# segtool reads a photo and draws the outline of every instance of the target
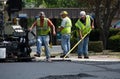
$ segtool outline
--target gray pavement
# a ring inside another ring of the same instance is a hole
[[[109,62],[87,61],[56,61],[57,62],[53,61],[55,62],[20,62],[4,63],[0,63],[0,79],[50,79],[50,78],[52,75],[52,78],[51,79],[116,79],[120,79],[120,62],[116,61],[118,62]],[[71,78],[66,78],[69,76],[72,75],[72,78]],[[81,74],[82,76],[79,75]],[[66,74],[67,76],[65,76]],[[61,77],[62,75],[63,77]],[[74,78],[73,77],[74,75]],[[67,77],[65,78],[64,77],[65,77]]]
[[[77,54],[75,53],[76,54],[71,54],[70,52],[69,57],[71,58],[61,59],[60,56],[62,52],[61,46],[59,45],[55,45],[57,46],[53,46],[52,48],[49,48],[51,55],[55,55],[56,57],[57,58],[52,58],[52,60],[65,60],[78,61],[104,61],[102,62],[109,61],[114,61],[112,62],[116,61],[120,61],[120,56],[119,58],[115,57],[111,57],[108,55],[90,55],[90,59],[89,60],[87,59],[79,59],[77,58]],[[31,57],[32,56],[36,53],[36,46],[31,47],[32,49]],[[42,53],[42,57],[38,58],[35,59],[38,61],[40,60],[40,61],[45,59],[44,51]],[[104,54],[106,52],[105,50]],[[42,48],[44,49],[44,47]],[[107,52],[109,52],[108,50]]]
[[[4,62],[0,63],[0,79],[120,79],[120,59],[116,58],[110,58],[106,56],[91,56],[90,59],[78,59],[77,56],[70,56],[70,58],[64,60],[59,58],[60,57],[52,58],[53,61],[51,62],[44,61],[45,57],[44,55],[41,57],[36,57],[36,61],[37,60],[39,61],[29,62]],[[61,52],[61,49],[57,49],[57,46],[56,49],[54,53],[59,52]],[[31,48],[34,49],[32,52],[34,53],[35,52],[35,47]],[[65,61],[67,60],[72,60],[70,61]],[[53,53],[53,49],[51,52]],[[59,61],[54,61],[57,60]]]

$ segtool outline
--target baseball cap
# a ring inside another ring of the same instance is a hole
[[[40,12],[39,15],[40,16],[44,16],[45,18],[45,13],[44,12]]]
[[[67,11],[63,11],[59,14],[61,15],[66,14],[67,16],[68,12]]]
[[[80,17],[82,17],[86,15],[86,12],[85,11],[81,11],[80,13]]]

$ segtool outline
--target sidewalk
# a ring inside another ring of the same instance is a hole
[[[90,54],[89,59],[83,59],[85,58],[79,59],[78,60],[77,55],[75,52],[74,54],[72,53],[69,54],[69,58],[65,58],[65,59],[60,58],[60,53],[61,55],[62,50],[60,46],[53,46],[53,48],[49,48],[50,51],[52,56],[56,55],[55,56],[57,57],[54,58],[50,58],[55,61],[56,60],[61,60],[59,61],[64,60],[79,61],[104,61],[111,62],[109,61],[118,62],[119,61],[120,63],[120,56],[119,52],[113,52],[106,50],[105,50],[102,52],[94,53],[96,52],[90,53],[88,54]],[[36,57],[36,60],[39,61],[43,61],[45,58],[44,52],[42,52],[42,56],[40,57]],[[33,50],[31,54],[32,57],[34,53],[35,55],[36,49],[35,45],[33,48],[32,46],[32,50]]]

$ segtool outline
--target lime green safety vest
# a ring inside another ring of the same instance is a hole
[[[86,24],[84,25],[79,19],[75,24],[75,26],[81,30],[83,36],[89,32],[90,32],[91,28],[91,24],[90,17],[88,14],[86,17]]]
[[[70,34],[71,32],[72,23],[70,19],[67,17],[67,21],[64,28],[61,32],[61,34]]]
[[[43,27],[40,26],[40,18],[38,18],[37,21],[37,29],[36,27],[37,31],[37,35],[48,35],[48,34],[50,31],[50,27],[48,25],[48,20],[49,19],[45,18],[44,19]]]

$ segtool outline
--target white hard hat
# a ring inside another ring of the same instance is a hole
[[[85,11],[81,11],[80,13],[80,17],[84,17],[86,14],[86,12]]]
[[[40,12],[39,15],[40,16],[44,16],[45,18],[45,13],[44,12]]]

